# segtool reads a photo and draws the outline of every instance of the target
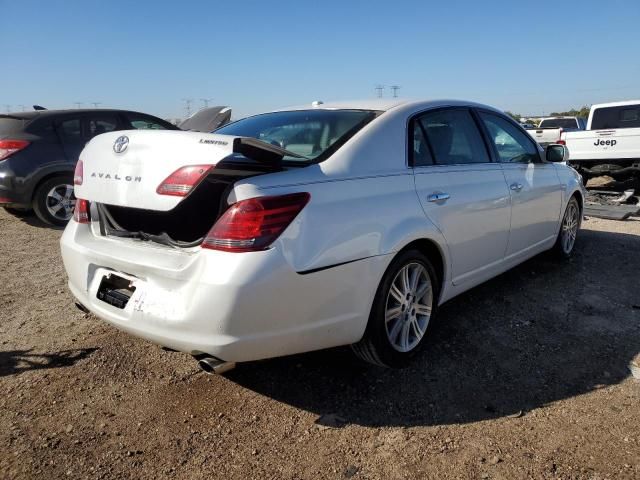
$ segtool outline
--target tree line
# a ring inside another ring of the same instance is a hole
[[[557,112],[553,112],[547,115],[551,117],[564,116],[571,116],[587,118],[590,110],[590,106],[585,105],[578,109],[573,108],[569,111]],[[512,117],[515,121],[521,122],[523,118],[522,115],[508,111],[506,111],[507,114]]]

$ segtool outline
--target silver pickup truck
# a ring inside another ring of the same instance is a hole
[[[531,128],[527,128],[528,133],[543,147],[550,144],[558,143],[561,137],[564,132],[586,130],[586,119],[579,117],[564,116],[566,117],[551,117],[542,119],[538,127]]]

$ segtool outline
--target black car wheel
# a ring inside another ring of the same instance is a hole
[[[72,216],[76,200],[73,191],[73,176],[56,176],[45,181],[38,187],[35,193],[33,201],[33,208],[39,219],[48,224],[58,226],[63,226],[69,221]]]

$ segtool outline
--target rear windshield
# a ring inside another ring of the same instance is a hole
[[[593,113],[591,127],[592,130],[623,128],[636,128],[640,127],[640,105],[629,105],[625,106],[609,107],[595,109]]]
[[[540,125],[540,128],[544,127],[545,128],[557,128],[570,129],[574,129],[579,128],[575,119],[549,119],[547,120],[543,120]]]
[[[283,148],[299,156],[285,156],[283,160],[294,161],[320,161],[327,158],[359,130],[376,116],[379,112],[358,110],[305,110],[268,113],[246,118],[220,128],[215,133],[254,138]]]
[[[28,122],[28,120],[21,119],[4,116],[0,116],[0,135],[12,134],[21,132],[24,128],[24,127]]]

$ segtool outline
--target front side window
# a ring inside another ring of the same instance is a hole
[[[448,165],[478,163],[486,163],[490,161],[484,142],[469,111],[465,109],[452,109],[428,113],[419,118],[419,122],[430,146],[436,164]]]
[[[357,110],[305,110],[267,113],[243,119],[218,129],[214,133],[245,137],[251,137],[287,150],[297,156],[284,156],[284,160],[292,161],[325,160],[331,153],[376,116],[377,112]]]
[[[525,163],[534,162],[539,160],[539,155],[537,147],[527,134],[505,119],[497,115],[484,112],[479,112],[480,117],[486,128],[498,154],[499,161],[505,163]]]

